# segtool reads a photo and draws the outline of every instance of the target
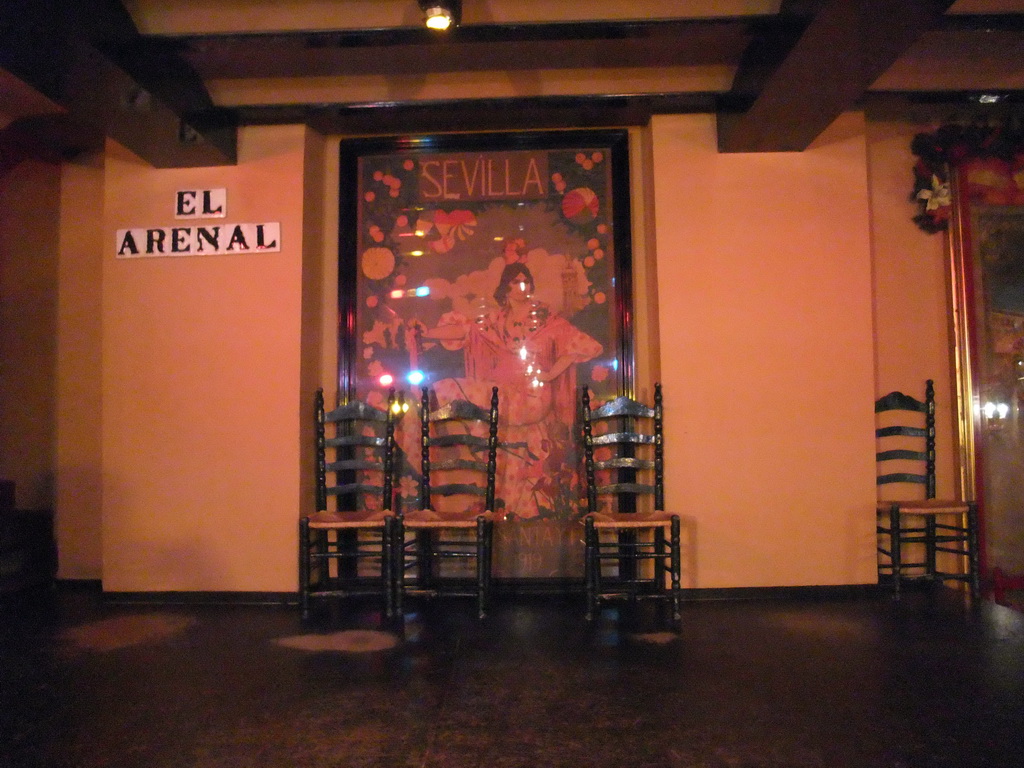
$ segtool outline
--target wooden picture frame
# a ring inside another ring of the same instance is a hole
[[[415,412],[421,386],[430,386],[440,402],[460,396],[485,406],[492,384],[500,387],[500,413],[495,574],[498,579],[566,579],[582,574],[582,550],[576,528],[583,512],[579,444],[579,388],[586,384],[599,402],[633,390],[631,249],[627,134],[626,130],[475,134],[342,140],[340,149],[339,392],[370,400],[386,398],[387,388],[396,387]],[[400,437],[404,453],[397,503],[415,504],[418,454],[414,440]],[[399,433],[413,434],[414,418],[408,418]]]
[[[1019,484],[1019,468],[1023,458],[1024,424],[1019,416],[1024,412],[1024,206],[984,204],[971,199],[964,189],[963,172],[954,176],[954,212],[951,230],[951,275],[956,381],[958,392],[958,441],[961,453],[959,485],[966,497],[978,500],[982,526],[980,533],[982,573],[986,580],[993,571],[1016,574],[1024,573],[1024,518],[1021,514],[1024,494]]]

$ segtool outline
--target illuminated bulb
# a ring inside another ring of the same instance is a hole
[[[1009,405],[1004,403],[995,403],[990,401],[985,403],[982,409],[986,418],[991,419],[995,418],[1004,419],[1009,415]]]
[[[422,383],[425,379],[425,375],[422,371],[414,370],[409,373],[406,378],[409,383],[413,385],[418,385]]]
[[[425,24],[428,28],[442,31],[447,29],[451,26],[453,19],[450,11],[444,7],[439,5],[436,5],[425,8]]]
[[[379,377],[379,384],[382,386],[389,386],[393,383],[394,379],[391,374],[384,374]]]

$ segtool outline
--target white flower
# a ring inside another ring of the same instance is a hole
[[[934,173],[932,176],[932,186],[930,190],[928,189],[921,190],[916,196],[918,200],[925,201],[925,211],[932,211],[951,205],[951,193],[949,184],[940,180]]]

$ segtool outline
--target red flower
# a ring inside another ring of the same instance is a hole
[[[524,239],[518,237],[518,239],[506,241],[504,245],[504,259],[507,264],[519,262],[525,262],[526,258],[526,244]]]

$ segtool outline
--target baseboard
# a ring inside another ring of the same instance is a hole
[[[104,591],[102,595],[103,601],[112,604],[188,605],[261,605],[292,606],[297,605],[298,600],[296,592],[203,591],[156,591],[142,592]]]
[[[532,596],[537,595],[567,595],[583,593],[583,582],[578,579],[552,578],[518,579],[505,579],[495,578],[492,582],[492,588],[495,594],[500,597]]]
[[[847,600],[873,597],[888,591],[875,582],[869,584],[745,587],[717,588],[696,588],[683,590],[684,600],[708,601],[719,600]]]
[[[54,583],[59,590],[80,592],[102,592],[102,582],[98,579],[57,578]]]
[[[57,581],[58,590],[93,591],[101,595],[104,601],[112,604],[257,605],[295,606],[298,601],[296,592],[213,591],[104,591],[99,580],[77,580],[61,579]],[[684,602],[737,600],[761,601],[780,600],[847,600],[873,597],[891,591],[887,584],[868,584],[711,588],[687,588],[682,591]],[[493,586],[496,597],[567,596],[583,596],[583,586],[578,580],[558,579],[527,579],[523,580],[495,580]]]
[[[835,600],[871,597],[890,589],[875,583],[865,584],[715,588],[683,588],[682,593],[684,601],[741,600]],[[497,596],[564,595],[583,594],[585,585],[579,580],[555,579],[503,580],[496,579],[493,584]]]

